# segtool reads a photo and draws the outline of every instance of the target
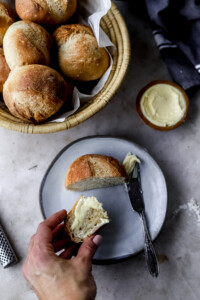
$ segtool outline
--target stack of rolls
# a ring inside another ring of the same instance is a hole
[[[71,89],[71,80],[74,85],[76,81],[89,81],[99,79],[105,73],[109,66],[109,55],[105,49],[99,47],[93,32],[89,26],[78,24],[69,24],[71,18],[75,13],[77,6],[77,0],[56,1],[50,0],[28,0],[24,1],[20,0],[16,0],[15,3],[18,19],[14,19],[10,11],[4,4],[0,2],[0,25],[5,24],[0,27],[0,94],[2,91],[4,101],[10,112],[15,116],[27,122],[40,123],[45,121],[56,114],[64,104],[69,101],[69,96]]]

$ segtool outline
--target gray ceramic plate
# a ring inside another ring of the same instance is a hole
[[[141,222],[137,213],[133,211],[124,185],[107,188],[80,192],[67,191],[64,186],[64,181],[66,172],[71,163],[79,157],[85,154],[100,154],[112,156],[122,161],[126,154],[130,151],[141,159],[141,176],[146,214],[152,239],[156,238],[160,231],[165,218],[167,206],[167,192],[165,179],[161,170],[155,161],[145,149],[130,141],[119,138],[95,136],[78,140],[68,145],[59,153],[51,164],[46,173],[41,184],[40,193],[40,201],[42,212],[45,219],[54,213],[63,208],[69,211],[72,207],[80,195],[89,196],[96,196],[99,201],[103,203],[103,207],[107,210],[111,223],[100,229],[99,233],[103,236],[103,243],[96,253],[94,258],[94,262],[99,263],[108,263],[118,261],[129,257],[137,253],[143,249],[143,235]]]

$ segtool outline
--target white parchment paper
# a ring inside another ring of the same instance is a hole
[[[86,102],[93,97],[102,89],[108,78],[111,70],[113,61],[112,58],[112,54],[115,49],[115,47],[107,36],[100,27],[100,21],[103,16],[106,15],[111,6],[111,0],[78,0],[78,15],[79,23],[86,24],[90,25],[94,33],[100,47],[105,47],[110,57],[110,65],[108,69],[102,77],[92,89],[86,94],[79,91],[77,87],[74,88],[72,100],[72,109],[63,113],[56,119],[51,122],[64,122],[65,118],[71,115],[79,108],[81,104]],[[13,8],[15,7],[14,0],[2,0],[2,2],[6,3]],[[0,102],[0,107],[2,104]]]

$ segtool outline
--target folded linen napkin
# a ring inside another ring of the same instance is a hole
[[[153,35],[162,57],[165,62],[174,81],[181,85],[186,90],[192,87],[200,85],[200,0],[164,0],[160,1],[156,0],[145,0],[147,9],[150,19]]]
[[[173,80],[183,87],[186,90],[196,86],[200,86],[200,0],[141,0],[134,4],[135,7],[141,6],[142,2],[145,2],[150,21],[153,35],[161,55],[167,66]],[[127,2],[132,5],[131,0],[120,0]]]

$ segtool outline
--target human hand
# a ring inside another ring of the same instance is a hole
[[[28,280],[40,300],[93,300],[96,295],[96,285],[92,273],[92,258],[96,251],[101,241],[101,236],[97,235],[90,237],[83,242],[78,251],[77,256],[71,259],[77,245],[70,243],[68,236],[59,240],[57,239],[64,228],[64,224],[61,224],[66,217],[67,214],[65,210],[61,210],[42,222],[38,227],[36,234],[32,236],[29,246],[28,254],[22,269],[24,277]],[[55,253],[63,249],[65,249],[59,256]]]

